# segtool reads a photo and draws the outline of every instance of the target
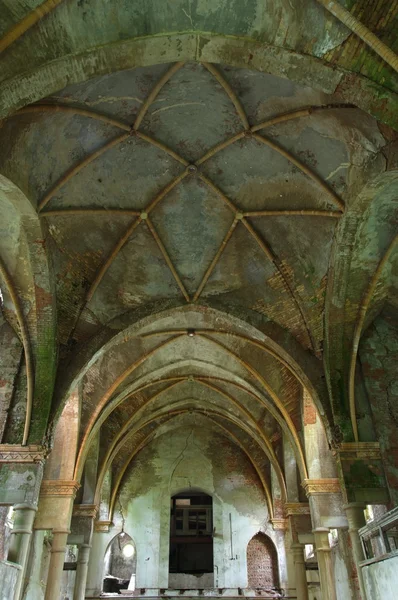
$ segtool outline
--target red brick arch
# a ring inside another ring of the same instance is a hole
[[[262,533],[258,533],[250,540],[247,549],[248,588],[267,588],[278,587],[278,568],[277,553],[273,543],[269,537]]]

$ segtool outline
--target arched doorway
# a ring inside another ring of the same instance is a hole
[[[105,555],[103,590],[104,593],[117,593],[124,589],[135,590],[136,552],[135,545],[131,537],[127,534],[123,532],[113,539],[109,545]]]
[[[268,536],[262,533],[257,533],[250,541],[247,548],[248,587],[254,589],[265,589],[269,590],[279,586],[278,575],[278,563],[276,550],[273,543]]]
[[[212,587],[214,583],[213,532],[212,497],[202,492],[187,491],[171,497],[170,514],[170,542],[169,565],[169,588],[182,589],[194,589]]]

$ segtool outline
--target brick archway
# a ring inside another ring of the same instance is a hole
[[[247,549],[248,588],[267,588],[278,587],[278,563],[276,550],[270,538],[262,533],[258,533],[250,540]]]

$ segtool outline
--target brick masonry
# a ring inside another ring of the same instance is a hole
[[[270,588],[274,586],[278,586],[278,577],[277,556],[276,551],[270,539],[265,534],[259,533],[251,539],[248,545],[247,552],[248,587],[253,588]]]

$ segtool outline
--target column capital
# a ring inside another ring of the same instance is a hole
[[[353,502],[344,505],[343,507],[346,513],[350,532],[357,531],[366,525],[366,522],[364,512],[366,505],[365,503],[357,502]]]
[[[16,504],[13,506],[13,510],[30,510],[36,512],[38,511],[37,505],[35,505],[28,503],[18,503],[20,504]]]
[[[285,511],[288,517],[289,516],[293,516],[310,515],[310,508],[308,503],[300,502],[287,502],[289,503],[285,503]]]
[[[75,480],[43,480],[41,485],[40,494],[41,497],[47,496],[70,497],[74,497],[76,493],[80,486],[79,482]]]
[[[98,513],[98,506],[94,504],[76,504],[73,508],[73,516],[80,517],[96,518]]]
[[[381,451],[379,442],[343,442],[333,447],[333,453],[335,456],[339,456],[340,460],[367,459],[381,459]]]
[[[288,520],[285,518],[272,518],[271,521],[274,530],[286,530],[288,527]]]
[[[109,521],[99,520],[94,523],[94,528],[95,532],[109,532],[112,526],[113,526],[113,522]]]
[[[293,542],[290,547],[293,553],[293,555],[295,563],[300,562],[305,563],[304,552],[304,544],[302,544],[298,542]]]
[[[329,541],[329,537],[330,529],[323,527],[318,527],[318,528],[311,530],[315,537],[316,547],[316,552],[330,552],[331,550]]]
[[[44,463],[50,450],[42,446],[38,445],[30,445],[24,446],[16,444],[0,444],[0,463]]]
[[[343,506],[344,510],[351,509],[360,509],[365,510],[366,506],[366,503],[364,502],[351,502],[344,505]]]
[[[307,497],[314,495],[323,494],[340,493],[341,489],[340,482],[338,478],[326,478],[324,479],[304,479],[302,485],[305,490]]]

